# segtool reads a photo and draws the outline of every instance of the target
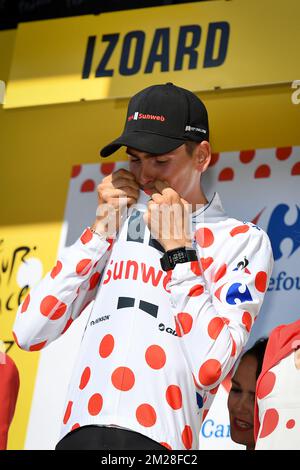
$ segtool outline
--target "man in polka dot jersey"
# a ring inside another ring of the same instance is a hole
[[[202,190],[200,176],[208,167],[211,156],[207,111],[201,100],[189,91],[169,84],[149,87],[135,95],[130,101],[123,135],[101,150],[101,156],[106,157],[126,145],[130,170],[121,169],[105,177],[98,187],[98,210],[108,204],[111,209],[110,215],[118,216],[114,233],[110,233],[108,219],[100,209],[93,225],[84,229],[80,239],[64,250],[53,269],[28,295],[19,308],[14,328],[15,340],[22,349],[33,351],[40,350],[64,333],[90,302],[95,301],[85,329],[67,397],[60,439],[57,449],[197,449],[199,445],[199,431],[220,384],[230,371],[246,343],[252,326],[259,312],[272,270],[273,260],[270,243],[266,234],[257,226],[228,217],[223,209],[217,193],[208,201]],[[165,207],[171,210],[182,209],[171,220],[168,234],[162,230]],[[130,208],[126,217],[122,216],[120,198]],[[185,214],[188,204],[192,209],[189,214],[187,231]],[[141,210],[141,202],[147,202],[146,210]]]

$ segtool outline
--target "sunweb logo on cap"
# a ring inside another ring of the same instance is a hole
[[[165,116],[161,115],[146,114],[140,113],[137,111],[130,115],[127,120],[130,121],[143,119],[160,121],[162,122],[166,120]]]

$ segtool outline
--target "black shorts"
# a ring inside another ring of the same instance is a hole
[[[55,448],[55,450],[166,450],[166,448],[155,441],[139,433],[129,430],[113,427],[91,425],[87,425],[76,429],[65,436],[58,443]]]

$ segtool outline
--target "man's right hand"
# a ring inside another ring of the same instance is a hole
[[[139,195],[139,186],[135,179],[134,175],[126,169],[121,169],[105,177],[97,187],[98,199],[97,217],[91,228],[107,237],[111,237],[119,230],[121,217],[124,210],[137,202]]]

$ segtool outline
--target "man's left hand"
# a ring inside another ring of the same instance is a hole
[[[157,180],[155,186],[157,192],[153,194],[148,204],[148,208],[144,215],[144,220],[152,235],[163,247],[166,251],[182,247],[192,247],[189,222],[189,204],[174,190],[165,182]]]

